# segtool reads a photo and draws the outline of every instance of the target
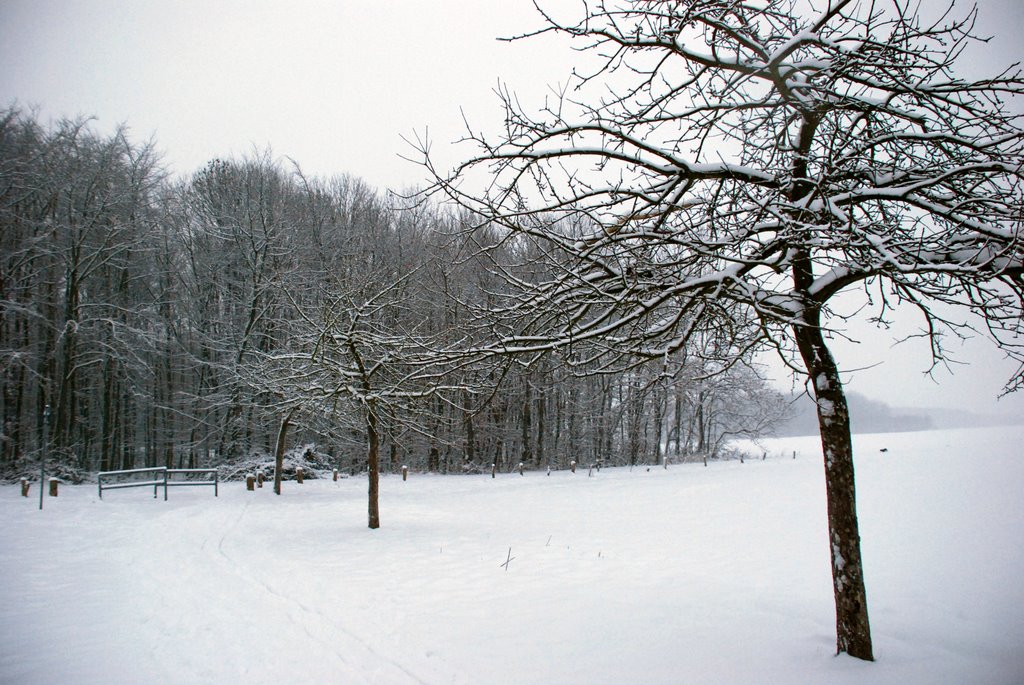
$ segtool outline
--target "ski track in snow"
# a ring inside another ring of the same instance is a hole
[[[380,662],[394,669],[415,683],[424,684],[416,675],[377,651],[364,639],[339,623],[328,618],[324,612],[282,589],[259,577],[244,564],[240,563],[225,551],[225,542],[239,525],[252,500],[246,502],[235,522],[220,537],[217,548],[221,558],[229,565],[229,571],[249,583],[264,591],[262,595],[276,598],[285,608],[285,612],[292,625],[303,633],[318,646],[322,653],[332,655],[342,670],[349,672],[345,679],[350,683],[362,678],[360,672],[351,666],[350,661],[357,663]],[[368,655],[361,659],[346,659],[345,654],[360,650],[364,650]],[[337,631],[349,638],[343,644],[339,644]]]
[[[570,473],[482,476],[383,478],[381,530],[365,529],[365,480],[287,482],[280,498],[266,488],[249,494],[240,483],[224,483],[218,499],[204,489],[175,490],[167,503],[142,490],[115,491],[100,501],[93,486],[67,486],[39,512],[35,498],[20,498],[17,486],[0,486],[0,683],[239,683],[347,683],[381,685],[508,683],[733,683],[917,685],[940,683],[1015,685],[1024,681],[1024,591],[1018,577],[1024,560],[1023,464],[1018,455],[1024,428],[860,436],[855,441],[866,581],[878,663],[834,657],[834,621],[820,446],[815,438],[782,439],[751,445],[748,463],[732,462]]]

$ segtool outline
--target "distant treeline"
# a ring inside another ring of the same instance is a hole
[[[556,354],[530,359],[451,360],[444,351],[489,334],[485,314],[502,296],[501,266],[473,250],[480,229],[471,218],[437,206],[381,195],[355,177],[311,178],[265,154],[211,162],[185,179],[166,175],[152,146],[135,144],[123,131],[101,136],[83,120],[66,120],[44,127],[33,113],[12,109],[0,113],[0,472],[17,476],[38,460],[45,430],[53,460],[68,469],[89,471],[153,465],[207,466],[275,450],[278,438],[315,444],[341,463],[361,464],[370,431],[378,432],[383,465],[439,470],[579,462],[634,463],[715,451],[726,437],[763,432],[784,412],[785,402],[742,364],[710,380],[702,357],[681,349],[676,355],[610,372],[581,373],[579,362],[569,370]],[[523,255],[510,255],[509,263],[528,265]],[[369,408],[378,424],[367,426]]]

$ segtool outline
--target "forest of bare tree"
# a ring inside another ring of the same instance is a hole
[[[355,177],[309,178],[296,165],[260,151],[242,159],[214,160],[185,178],[166,174],[152,145],[135,143],[123,130],[102,136],[84,119],[42,124],[34,112],[11,108],[0,115],[0,470],[8,479],[34,471],[40,457],[44,409],[50,406],[50,466],[71,479],[92,471],[148,466],[208,467],[272,453],[282,432],[288,446],[309,445],[344,470],[366,470],[368,433],[377,433],[381,467],[443,471],[568,466],[569,462],[649,463],[717,453],[727,436],[764,433],[785,409],[781,397],[744,364],[713,378],[707,355],[696,344],[655,359],[607,368],[587,345],[523,358],[501,354],[454,357],[444,351],[487,339],[502,326],[499,311],[512,279],[538,278],[528,244],[504,243],[505,265],[495,266],[492,245],[483,251],[479,223],[452,209],[382,195]]]

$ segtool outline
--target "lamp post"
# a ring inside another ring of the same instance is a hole
[[[45,468],[45,463],[48,456],[48,442],[49,424],[51,413],[49,404],[47,404],[44,409],[43,415],[42,444],[39,487],[40,494],[39,509],[43,510]]]

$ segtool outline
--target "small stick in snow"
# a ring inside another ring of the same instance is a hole
[[[507,560],[500,566],[504,567],[504,568],[507,573],[510,562],[516,558],[512,557],[511,556],[511,546],[508,551]]]

